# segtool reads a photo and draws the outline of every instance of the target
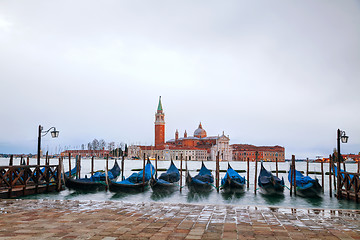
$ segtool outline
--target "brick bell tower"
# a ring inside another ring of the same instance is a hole
[[[155,147],[161,145],[163,145],[165,142],[165,126],[164,115],[165,115],[162,108],[161,97],[160,95],[159,100],[157,111],[155,115]]]

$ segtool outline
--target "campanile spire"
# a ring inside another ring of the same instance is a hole
[[[161,100],[161,95],[159,98],[158,108],[157,106],[157,111],[155,114],[155,147],[161,145],[165,143],[165,122],[164,117],[165,115],[163,111]]]

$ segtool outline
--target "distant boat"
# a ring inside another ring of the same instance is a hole
[[[125,191],[123,192],[132,191],[140,191],[144,188],[148,186],[149,181],[155,172],[155,168],[154,167],[151,163],[149,159],[146,164],[145,167],[145,171],[144,175],[142,169],[139,173],[134,173],[127,178],[121,181],[115,182],[117,181],[109,181],[109,187],[110,191]],[[143,182],[143,174],[145,177]]]
[[[206,168],[206,167],[202,161],[202,166],[199,172],[199,174],[192,178],[188,170],[187,172],[186,181],[186,183],[190,191],[201,191],[199,192],[206,191],[211,191],[213,186],[214,178],[212,175],[210,170]]]
[[[357,161],[355,161],[355,160],[351,158],[348,158],[343,162],[348,163],[357,163]]]
[[[264,167],[262,161],[261,164],[261,168],[260,173],[258,178],[258,182],[260,189],[263,194],[269,194],[267,195],[276,194],[283,194],[284,188],[284,178],[280,179],[272,174],[271,172],[267,171]]]
[[[180,179],[180,173],[178,169],[174,164],[172,160],[170,166],[166,172],[167,173],[162,173],[158,179],[152,178],[151,177],[150,184],[150,185],[153,190],[154,191],[158,190],[165,191],[170,191],[174,189],[179,187],[178,183]]]
[[[78,190],[91,191],[101,190],[105,189],[106,183],[106,177],[103,178],[102,174],[106,175],[104,174],[106,173],[96,173],[89,178],[85,177],[85,178],[76,179],[69,177],[65,175],[65,183],[66,187]],[[108,178],[110,182],[112,179],[116,179],[120,174],[120,168],[116,160],[115,161],[114,165],[112,169],[108,171]]]
[[[228,162],[228,168],[226,173],[224,177],[221,181],[221,188],[223,191],[224,192],[243,192],[245,187],[245,177],[240,176],[235,170],[234,171]]]
[[[318,197],[320,196],[322,192],[322,188],[318,181],[318,179],[313,179],[309,176],[305,176],[300,172],[296,170],[295,169],[296,188],[297,194],[301,196],[308,197]],[[291,178],[292,171],[291,168],[288,174],[288,179],[291,184],[294,184],[294,180],[292,179]]]

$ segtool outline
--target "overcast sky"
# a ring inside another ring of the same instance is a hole
[[[185,130],[191,135],[201,122],[208,135],[228,134],[232,143],[245,143],[257,145],[280,145],[285,147],[287,159],[293,154],[298,158],[328,156],[336,146],[336,132],[338,128],[345,130],[350,142],[342,145],[342,153],[358,153],[360,149],[360,93],[360,1],[333,1],[329,0],[281,1],[136,1],[2,1],[0,3],[0,124],[0,153],[35,153],[37,148],[37,128],[40,123],[46,129],[55,126],[60,132],[59,139],[52,139],[50,135],[43,137],[42,148],[53,151],[60,146],[77,146],[91,141],[95,138],[131,144],[154,144],[154,114],[161,94],[166,123],[166,139],[173,139],[176,128],[182,136]]]

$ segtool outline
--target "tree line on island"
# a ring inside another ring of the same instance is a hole
[[[116,156],[122,156],[124,153],[124,156],[127,156],[128,150],[127,144],[126,144],[122,142],[116,146],[115,142],[108,142],[108,143],[103,139],[97,140],[95,137],[95,139],[87,144],[87,150],[100,150],[105,149],[109,150],[111,155]],[[83,143],[81,146],[82,150],[85,150],[85,146]]]

